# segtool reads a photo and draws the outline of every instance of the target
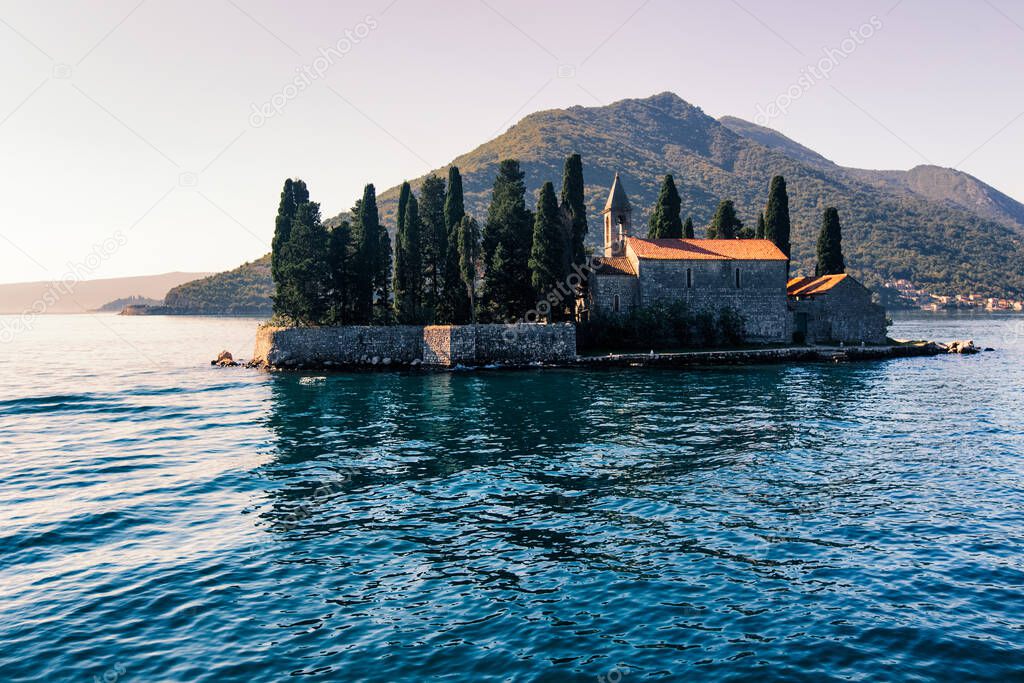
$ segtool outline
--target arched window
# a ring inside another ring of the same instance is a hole
[[[686,272],[687,282],[687,288],[693,288],[693,273],[692,268],[687,268]]]
[[[741,289],[741,275],[740,268],[737,267],[735,270],[735,285],[736,289]]]
[[[620,312],[620,298],[617,293],[613,298],[613,312]]]

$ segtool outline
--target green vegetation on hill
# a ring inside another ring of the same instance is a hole
[[[183,284],[170,290],[165,297],[165,306],[200,314],[253,315],[269,314],[272,307],[270,298],[273,291],[270,269],[270,254],[229,271]]]
[[[1014,217],[1024,225],[1024,207],[970,176],[953,170],[924,167],[905,172],[862,171],[844,168],[776,132],[736,119],[715,120],[670,92],[643,99],[625,100],[601,107],[576,107],[532,113],[501,135],[452,161],[461,169],[466,214],[485,217],[501,159],[519,159],[530,204],[544,182],[559,177],[567,153],[580,152],[585,160],[585,196],[590,224],[601,225],[600,213],[616,170],[620,172],[634,207],[633,234],[643,235],[665,174],[672,174],[680,196],[682,215],[692,215],[700,237],[722,199],[733,199],[738,219],[748,226],[757,226],[768,196],[768,180],[780,174],[787,179],[794,274],[815,272],[817,238],[825,208],[835,206],[843,218],[843,249],[848,271],[871,287],[900,277],[937,292],[963,291],[990,296],[1024,296],[1024,227],[1014,228]],[[260,302],[269,309],[269,267],[259,285],[250,278],[238,278],[239,271],[255,274],[248,266],[206,280],[190,299],[211,309],[221,305],[237,306],[260,291]],[[399,187],[379,194],[380,223],[394,233]],[[588,246],[596,249],[601,230],[588,233]],[[227,283],[241,279],[243,287],[234,298]],[[217,297],[218,305],[198,296],[204,290]],[[417,193],[425,177],[409,182]],[[323,221],[330,227],[348,215]],[[431,172],[445,178],[448,166]]]

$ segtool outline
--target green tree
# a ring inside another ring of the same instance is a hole
[[[517,159],[501,160],[494,184],[482,241],[485,269],[483,291],[485,305],[493,320],[515,321],[533,307],[534,292],[530,280],[529,263],[532,239],[532,213],[526,208],[524,176]]]
[[[722,200],[718,206],[711,225],[708,230],[708,239],[735,239],[744,224],[737,218],[734,204],[732,200]]]
[[[426,280],[421,289],[421,306],[425,314],[433,321],[436,310],[443,295],[444,273],[447,258],[448,240],[445,210],[445,181],[431,174],[424,181],[420,188],[419,201],[419,214],[421,225],[422,265],[422,277]]]
[[[842,249],[841,225],[838,212],[835,207],[829,207],[824,211],[822,227],[817,240],[817,261],[815,275],[819,276],[840,274],[845,273],[845,264]]]
[[[404,221],[396,233],[395,243],[394,290],[394,309],[399,324],[415,324],[421,322],[421,290],[423,283],[421,232],[421,224],[418,208],[418,202],[415,195],[409,194],[404,213]]]
[[[351,226],[347,221],[343,221],[329,232],[329,262],[331,287],[329,307],[327,315],[328,322],[333,325],[341,325],[350,324],[352,317],[351,286],[352,282]]]
[[[459,227],[465,215],[462,180],[458,167],[452,166],[449,170],[444,206],[444,213],[447,232],[447,247],[441,288],[435,322],[442,323],[464,323],[468,321],[470,313],[466,289],[463,283],[460,270],[461,250]]]
[[[476,284],[480,257],[480,230],[476,220],[468,216],[463,216],[456,228],[459,257],[459,273],[468,298],[468,309],[470,320],[476,324],[477,318]]]
[[[281,249],[288,241],[292,224],[296,214],[297,207],[303,203],[309,201],[309,194],[305,184],[301,179],[295,179],[287,178],[284,183],[280,198],[278,211],[275,222],[275,230],[272,242],[271,274],[275,285],[279,284],[282,264],[280,258]]]
[[[453,165],[449,168],[448,175],[448,179],[444,205],[445,223],[449,230],[457,226],[465,214],[463,187],[462,177],[459,168]]]
[[[669,238],[683,238],[683,227],[680,216],[681,200],[674,182],[673,176],[670,174],[665,176],[654,208],[650,217],[648,239]]]
[[[374,280],[374,295],[376,303],[376,313],[375,320],[380,324],[388,324],[392,323],[391,306],[391,299],[389,288],[393,275],[393,254],[391,241],[388,231],[382,226],[378,224],[378,242],[376,270]]]
[[[769,196],[765,212],[765,237],[773,242],[788,258],[791,253],[790,237],[791,233],[791,227],[788,196],[785,179],[780,175],[775,175],[770,182]]]
[[[757,226],[755,232],[755,239],[766,239],[766,225],[765,221],[764,212],[759,212]]]
[[[541,189],[535,215],[530,261],[531,283],[539,299],[548,301],[552,307],[548,319],[557,319],[565,304],[551,302],[548,296],[553,293],[558,299],[562,299],[563,294],[559,286],[564,282],[564,254],[566,245],[562,228],[562,219],[552,182],[546,182]]]
[[[684,238],[689,239],[695,239],[694,225],[692,216],[688,216],[683,227],[683,232]]]
[[[563,179],[560,200],[560,205],[567,213],[571,221],[571,239],[569,249],[570,264],[582,265],[586,260],[585,242],[588,231],[587,212],[585,201],[583,171],[581,157],[577,152],[566,158],[563,170]]]
[[[372,323],[375,289],[380,280],[381,260],[380,255],[381,245],[379,217],[374,184],[365,185],[363,196],[353,209],[355,220],[352,231],[353,250],[352,283],[353,322],[363,324]]]
[[[274,298],[275,313],[281,314],[301,325],[319,325],[327,321],[331,300],[331,265],[329,261],[329,234],[322,224],[318,203],[306,201],[296,207],[287,242],[279,248],[281,254],[280,271],[281,284]]]

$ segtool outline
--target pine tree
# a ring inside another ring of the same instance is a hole
[[[717,209],[708,232],[709,238],[726,239],[734,239],[743,226],[742,222],[738,220],[733,202],[730,200],[722,200]]]
[[[419,214],[421,226],[422,264],[422,276],[425,281],[421,288],[421,309],[433,322],[436,310],[443,295],[444,271],[447,256],[448,240],[445,212],[445,181],[431,174],[424,181],[420,188],[419,203]]]
[[[463,216],[456,228],[459,257],[459,274],[468,296],[468,308],[469,318],[474,324],[477,320],[477,310],[476,283],[479,264],[480,230],[476,220],[468,216]]]
[[[381,244],[379,218],[374,185],[369,183],[364,189],[363,197],[353,209],[355,220],[352,232],[354,255],[352,267],[352,284],[353,322],[365,324],[372,322],[375,288],[380,279],[381,262],[380,255]]]
[[[648,239],[671,238],[683,238],[683,226],[680,218],[681,200],[674,182],[673,176],[670,174],[665,176],[654,208],[649,221]]]
[[[758,220],[756,229],[755,234],[756,239],[766,239],[766,225],[765,221],[764,212],[760,212],[758,216]]]
[[[566,246],[562,226],[562,219],[552,182],[546,182],[541,189],[535,214],[531,254],[529,265],[531,273],[531,283],[538,299],[552,304],[548,319],[557,319],[564,305],[552,303],[548,297],[553,294],[558,299],[564,299],[564,293],[558,287],[564,280],[564,253]]]
[[[319,325],[327,321],[331,302],[331,265],[329,259],[329,248],[330,238],[320,219],[319,204],[306,201],[297,206],[288,235],[288,240],[280,248],[281,255],[280,270],[281,285],[274,298],[275,312],[285,315],[301,325]]]
[[[683,232],[684,238],[689,239],[695,239],[694,225],[693,221],[692,216],[688,215],[688,216],[683,227]]]
[[[822,227],[817,240],[817,254],[816,277],[845,273],[845,265],[841,243],[841,226],[838,212],[835,207],[829,207],[824,211]]]
[[[331,325],[345,325],[351,322],[352,309],[351,294],[352,279],[351,267],[352,263],[351,244],[351,226],[346,220],[330,231],[329,246],[329,260],[331,287],[329,307],[327,318]]]
[[[423,277],[422,261],[421,224],[416,196],[410,194],[404,212],[404,221],[396,233],[395,244],[395,259],[393,292],[394,296],[394,309],[399,324],[415,324],[421,322],[421,312]]]
[[[765,237],[775,243],[788,258],[791,252],[791,246],[790,242],[791,228],[788,197],[785,179],[780,175],[776,175],[771,179],[768,201],[765,212]]]
[[[518,319],[533,307],[533,290],[530,280],[529,262],[531,247],[533,218],[525,203],[524,175],[517,160],[502,160],[493,187],[492,198],[483,232],[483,249],[485,268],[483,295],[487,309],[494,320],[509,321]]]

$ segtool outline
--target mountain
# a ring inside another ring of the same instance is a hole
[[[920,165],[908,171],[859,169],[839,166],[812,150],[771,129],[733,117],[721,117],[718,121],[734,132],[753,141],[781,152],[787,156],[824,170],[844,172],[853,179],[865,182],[891,193],[913,195],[939,202],[947,202],[985,218],[1003,223],[1024,236],[1024,205],[971,175],[958,170],[930,165]]]
[[[42,281],[37,282],[0,285],[0,314],[19,314],[29,311],[48,313],[81,313],[95,310],[116,299],[137,296],[153,299],[162,299],[171,288],[207,275],[203,273],[174,272],[158,275],[90,280],[71,282],[66,284]]]
[[[1022,205],[968,175],[946,169],[889,172],[846,169],[775,131],[733,118],[718,121],[670,92],[643,99],[627,99],[605,106],[546,110],[529,115],[496,138],[453,160],[463,173],[467,211],[483,220],[499,160],[518,157],[524,170],[531,204],[540,185],[549,179],[559,185],[564,157],[575,151],[583,154],[591,245],[597,247],[602,234],[600,212],[615,173],[620,173],[634,208],[634,233],[643,234],[664,173],[673,173],[681,195],[683,215],[692,214],[697,225],[708,224],[720,199],[733,199],[741,219],[752,226],[766,199],[769,181],[775,173],[786,176],[791,201],[794,273],[813,271],[816,238],[824,208],[836,205],[842,218],[846,260],[851,272],[871,287],[896,279],[906,279],[935,292],[965,291],[986,296],[1024,296],[1024,233],[1017,224]],[[382,220],[392,231],[399,187],[394,187],[379,194]],[[232,303],[226,275],[211,277],[205,288],[220,291],[223,303]],[[409,181],[418,189],[422,177]],[[446,167],[433,171],[444,178]],[[269,293],[269,280],[261,290]]]
[[[169,290],[164,298],[165,306],[183,312],[195,314],[242,315],[269,315],[271,311],[271,297],[273,290],[270,269],[270,254],[232,270],[186,283]]]

